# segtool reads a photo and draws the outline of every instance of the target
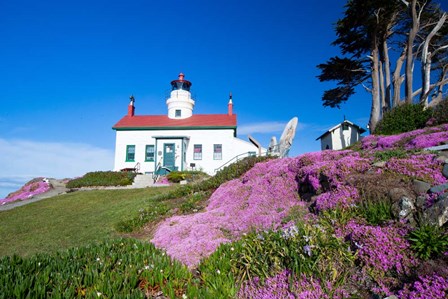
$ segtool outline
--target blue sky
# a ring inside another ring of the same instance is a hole
[[[238,134],[244,140],[249,133],[266,146],[273,135],[279,137],[286,123],[296,115],[300,121],[290,156],[321,149],[319,143],[315,139],[345,117],[365,128],[369,117],[370,95],[361,89],[342,109],[323,108],[321,98],[324,90],[333,85],[320,83],[316,77],[319,73],[316,65],[337,54],[338,50],[329,44],[335,39],[333,25],[341,15],[346,1],[340,0],[304,1],[175,1],[82,1],[1,1],[0,6],[0,35],[2,42],[0,51],[0,198],[19,187],[25,181],[37,176],[61,178],[79,176],[88,171],[112,169],[115,133],[111,128],[127,111],[128,98],[132,93],[136,99],[136,114],[167,114],[165,99],[169,91],[170,83],[181,71],[192,84],[192,93],[196,102],[194,113],[226,113],[229,92],[233,92],[234,110],[238,115]]]

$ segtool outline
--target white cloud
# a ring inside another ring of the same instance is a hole
[[[263,133],[261,134],[268,133],[282,133],[287,123],[288,122],[272,121],[270,122],[265,122],[246,124],[242,125],[238,127],[238,134],[244,135],[248,134]],[[304,129],[307,125],[299,122],[297,127],[297,131]]]
[[[83,175],[87,172],[101,170],[111,170],[113,167],[113,150],[99,148],[91,145],[79,143],[69,143],[43,142],[24,140],[9,140],[0,138],[0,188],[4,189],[19,185],[35,177],[69,178]]]

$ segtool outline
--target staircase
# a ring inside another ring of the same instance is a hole
[[[153,184],[153,177],[152,175],[144,174],[137,174],[134,179],[134,181],[132,185],[132,188],[142,188],[151,187]]]

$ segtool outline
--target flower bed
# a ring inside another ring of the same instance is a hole
[[[25,200],[30,198],[36,195],[46,192],[51,189],[51,185],[46,179],[42,178],[36,178],[25,184],[22,188],[15,192],[10,194],[5,198],[0,200],[0,205],[5,205],[5,204],[19,200]]]

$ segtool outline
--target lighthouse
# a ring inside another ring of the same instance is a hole
[[[232,93],[229,97],[226,110],[223,106],[221,114],[203,114],[199,113],[193,114],[195,103],[191,96],[190,90],[192,83],[185,79],[184,73],[180,73],[176,80],[171,81],[171,89],[169,97],[166,101],[168,112],[160,115],[135,114],[135,99],[131,95],[127,113],[112,127],[116,132],[115,157],[114,171],[139,168],[140,173],[162,175],[169,171],[195,170],[200,169],[213,176],[220,169],[245,156],[251,156],[260,151],[255,145],[245,140],[237,138],[237,117],[233,106]]]
[[[171,119],[183,119],[191,117],[193,113],[195,102],[191,97],[190,88],[192,84],[190,81],[184,79],[184,74],[180,73],[177,80],[173,80],[171,83],[172,91],[171,89],[170,96],[166,102],[168,109],[168,117]]]

